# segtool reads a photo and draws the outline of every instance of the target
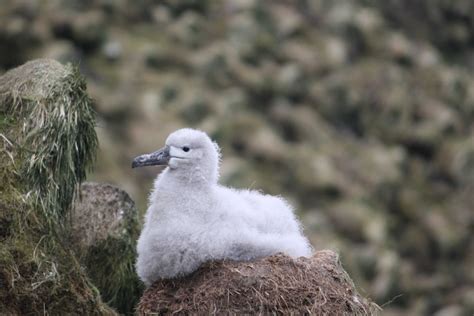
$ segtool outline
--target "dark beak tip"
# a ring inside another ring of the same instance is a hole
[[[132,170],[134,168],[136,168],[140,166],[140,163],[136,157],[132,162],[131,166]]]

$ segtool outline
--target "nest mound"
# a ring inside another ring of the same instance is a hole
[[[189,277],[179,279],[161,280],[154,283],[143,295],[137,309],[139,315],[156,314],[187,314],[191,313],[232,314],[271,314],[295,314],[330,315],[374,315],[379,308],[357,292],[351,280],[341,265],[337,254],[331,251],[325,250],[317,252],[310,258],[295,259],[279,254],[250,262],[236,262],[224,261],[207,263]]]

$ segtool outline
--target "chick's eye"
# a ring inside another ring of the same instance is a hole
[[[185,152],[187,152],[191,149],[189,147],[185,146],[183,148],[182,146],[182,150]]]

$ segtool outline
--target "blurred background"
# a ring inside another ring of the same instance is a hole
[[[227,0],[223,1],[173,0],[2,0],[0,6],[0,73],[34,58],[53,58],[60,61],[77,63],[87,79],[89,93],[95,99],[100,147],[96,168],[90,173],[89,180],[113,183],[129,192],[143,213],[146,208],[146,198],[160,167],[130,169],[132,157],[160,148],[170,132],[183,127],[199,128],[209,133],[222,147],[221,183],[239,188],[252,188],[284,196],[294,205],[315,248],[339,250],[342,262],[363,295],[367,295],[384,308],[384,315],[474,315],[474,47],[474,0],[406,0],[368,1],[301,0],[287,1]]]

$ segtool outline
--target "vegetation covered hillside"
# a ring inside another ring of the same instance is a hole
[[[100,145],[98,165],[91,177],[97,180],[112,182],[129,192],[143,212],[151,182],[160,169],[152,168],[132,171],[129,167],[132,157],[159,148],[169,133],[177,128],[189,126],[205,130],[224,148],[220,182],[237,187],[251,187],[289,198],[297,209],[316,249],[338,249],[344,265],[363,294],[372,297],[388,315],[473,315],[474,309],[474,94],[474,2],[467,0],[334,1],[330,0],[266,1],[243,0],[201,1],[185,0],[163,1],[141,0],[33,1],[5,0],[0,9],[0,68],[6,69],[38,56],[76,62],[84,73],[100,119],[97,128]]]

